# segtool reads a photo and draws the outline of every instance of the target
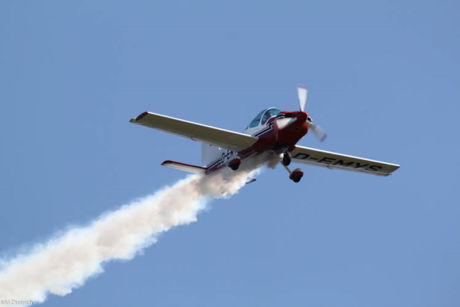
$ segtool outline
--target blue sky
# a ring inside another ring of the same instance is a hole
[[[146,110],[239,131],[262,109],[273,105],[286,110],[297,109],[296,84],[304,83],[310,88],[307,110],[330,135],[323,144],[308,134],[300,144],[401,164],[401,170],[385,178],[299,165],[306,172],[301,184],[292,183],[283,169],[269,170],[231,199],[214,201],[197,223],[162,234],[160,241],[132,261],[107,263],[106,272],[88,281],[85,286],[64,297],[51,296],[44,306],[282,306],[458,306],[460,302],[460,205],[458,193],[460,145],[458,141],[460,25],[460,9],[457,1],[289,1],[280,3],[261,1],[3,1],[0,5],[0,141],[0,253],[8,256],[69,226],[84,224],[106,211],[183,178],[185,174],[159,166],[165,158],[198,164],[200,145],[191,141],[127,123],[130,118]]]

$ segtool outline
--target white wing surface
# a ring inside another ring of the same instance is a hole
[[[331,168],[341,169],[372,174],[376,175],[387,176],[399,168],[399,165],[362,158],[353,156],[340,154],[302,146],[296,146],[292,153],[293,161]]]
[[[162,115],[148,112],[144,112],[135,118],[130,120],[131,123],[142,125],[189,138],[194,140],[224,148],[237,152],[245,149],[254,144],[257,140],[257,138],[246,134],[241,133],[209,126]]]

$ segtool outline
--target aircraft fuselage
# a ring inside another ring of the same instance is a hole
[[[242,160],[260,153],[270,151],[279,155],[291,151],[295,145],[308,131],[307,119],[309,118],[306,112],[300,111],[291,112],[289,111],[283,111],[263,122],[263,117],[260,123],[255,127],[248,127],[244,132],[258,138],[257,142],[250,147],[239,152],[235,152],[230,150],[223,150],[220,157],[207,166],[206,175],[227,166],[233,169],[237,169]],[[273,107],[265,111],[273,110]]]

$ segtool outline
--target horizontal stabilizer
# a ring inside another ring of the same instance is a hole
[[[184,163],[168,160],[164,161],[161,165],[177,169],[183,171],[187,172],[200,174],[204,174],[206,170],[206,168],[199,166]]]

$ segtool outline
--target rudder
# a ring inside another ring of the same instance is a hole
[[[217,160],[221,155],[224,150],[222,148],[207,144],[203,143],[202,144],[202,163],[205,167],[209,165],[213,162]]]

